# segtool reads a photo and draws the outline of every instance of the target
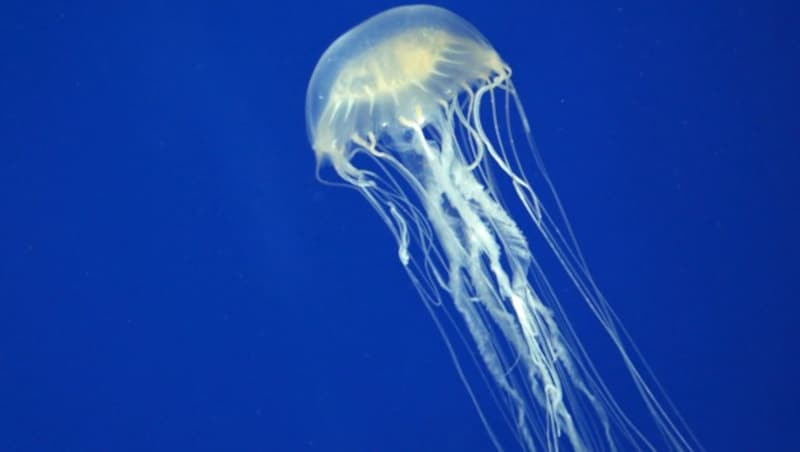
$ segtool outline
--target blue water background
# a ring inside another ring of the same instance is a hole
[[[304,2],[139,2],[4,2],[0,24],[0,451],[480,451],[491,447],[438,334],[401,267],[389,232],[356,192],[318,185],[304,127],[304,89],[317,59],[334,38],[357,22],[396,3],[381,1]],[[597,280],[698,438],[709,450],[742,451],[797,450],[800,415],[797,320],[800,207],[798,200],[798,16],[789,6],[767,1],[619,2],[441,2],[475,24],[510,63],[537,140]]]

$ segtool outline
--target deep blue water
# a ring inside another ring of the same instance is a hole
[[[335,36],[396,2],[141,2],[5,2],[0,20],[0,451],[423,451],[487,451],[490,445],[438,334],[397,259],[395,244],[378,217],[357,193],[318,185],[303,123],[305,87],[317,59]],[[796,450],[800,405],[797,317],[800,205],[798,201],[798,50],[798,14],[776,2],[622,2],[441,2],[479,27],[510,64],[538,142],[596,278],[681,412],[707,450],[745,451]]]

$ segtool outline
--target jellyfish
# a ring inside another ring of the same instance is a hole
[[[336,39],[319,59],[308,85],[306,103],[307,134],[316,156],[318,178],[327,184],[349,186],[362,194],[387,226],[397,243],[398,257],[443,336],[458,373],[496,450],[694,450],[700,446],[660,387],[615,313],[595,284],[554,187],[531,136],[531,128],[511,76],[511,68],[473,25],[446,9],[424,5],[394,7],[363,22]],[[564,305],[541,262],[546,252],[573,289],[574,296],[590,309],[630,377],[651,426],[646,430],[618,404],[570,322]],[[479,377],[467,376],[463,361],[477,362]],[[476,385],[488,385],[491,397],[476,397]],[[486,405],[495,406],[501,415],[488,416]],[[456,353],[456,343],[466,344],[469,353]],[[526,227],[534,234],[537,245],[524,232]],[[510,433],[504,437],[497,432],[504,425]],[[320,176],[331,169],[334,181]]]

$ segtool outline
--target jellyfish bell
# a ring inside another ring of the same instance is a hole
[[[306,101],[307,132],[319,166],[329,165],[345,184],[360,191],[387,225],[398,243],[398,256],[436,324],[493,445],[500,451],[508,446],[494,418],[485,414],[485,401],[476,395],[453,344],[460,343],[468,348],[467,359],[475,363],[503,422],[510,430],[516,448],[556,450],[566,445],[575,450],[690,450],[699,446],[663,393],[613,311],[596,286],[576,242],[557,195],[531,139],[528,122],[511,79],[511,70],[487,40],[468,22],[443,8],[419,5],[390,9],[360,24],[337,39],[322,55],[309,82]],[[548,250],[610,339],[640,396],[658,438],[651,438],[616,402],[568,320],[567,315],[540,262],[540,253]],[[532,247],[501,192],[501,186],[511,189],[511,200],[529,221],[544,247]],[[518,150],[520,138],[532,157],[526,160]],[[536,187],[526,175],[526,169],[539,175]],[[527,169],[524,161],[532,162],[534,169]]]
[[[456,94],[480,80],[488,82],[492,76],[507,77],[505,65],[486,39],[466,21],[444,9],[425,5],[394,8],[370,19],[341,36],[328,48],[317,64],[308,87],[307,100],[307,121],[309,137],[318,159],[337,165],[348,159],[347,144],[355,137],[362,139],[407,128],[403,123],[410,121],[422,125],[438,117],[443,105],[452,101]]]

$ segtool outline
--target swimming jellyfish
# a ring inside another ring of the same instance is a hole
[[[322,54],[309,83],[306,102],[308,135],[320,169],[328,165],[345,184],[358,190],[379,214],[398,242],[398,255],[440,331],[493,445],[500,451],[509,447],[530,450],[569,448],[576,450],[691,450],[700,447],[653,378],[609,304],[595,286],[554,189],[531,138],[529,126],[508,66],[479,31],[457,15],[438,7],[419,5],[394,8],[372,17],[341,36]],[[540,262],[547,252],[600,323],[642,399],[649,430],[645,430],[616,402],[568,321],[565,311]],[[475,362],[491,396],[481,400],[463,368],[464,359]],[[530,218],[524,226],[534,231],[538,245],[534,247],[512,215]],[[486,403],[500,408],[500,416],[487,416]],[[511,436],[497,434],[502,424],[510,428]],[[457,342],[469,348],[466,354],[454,351]]]

